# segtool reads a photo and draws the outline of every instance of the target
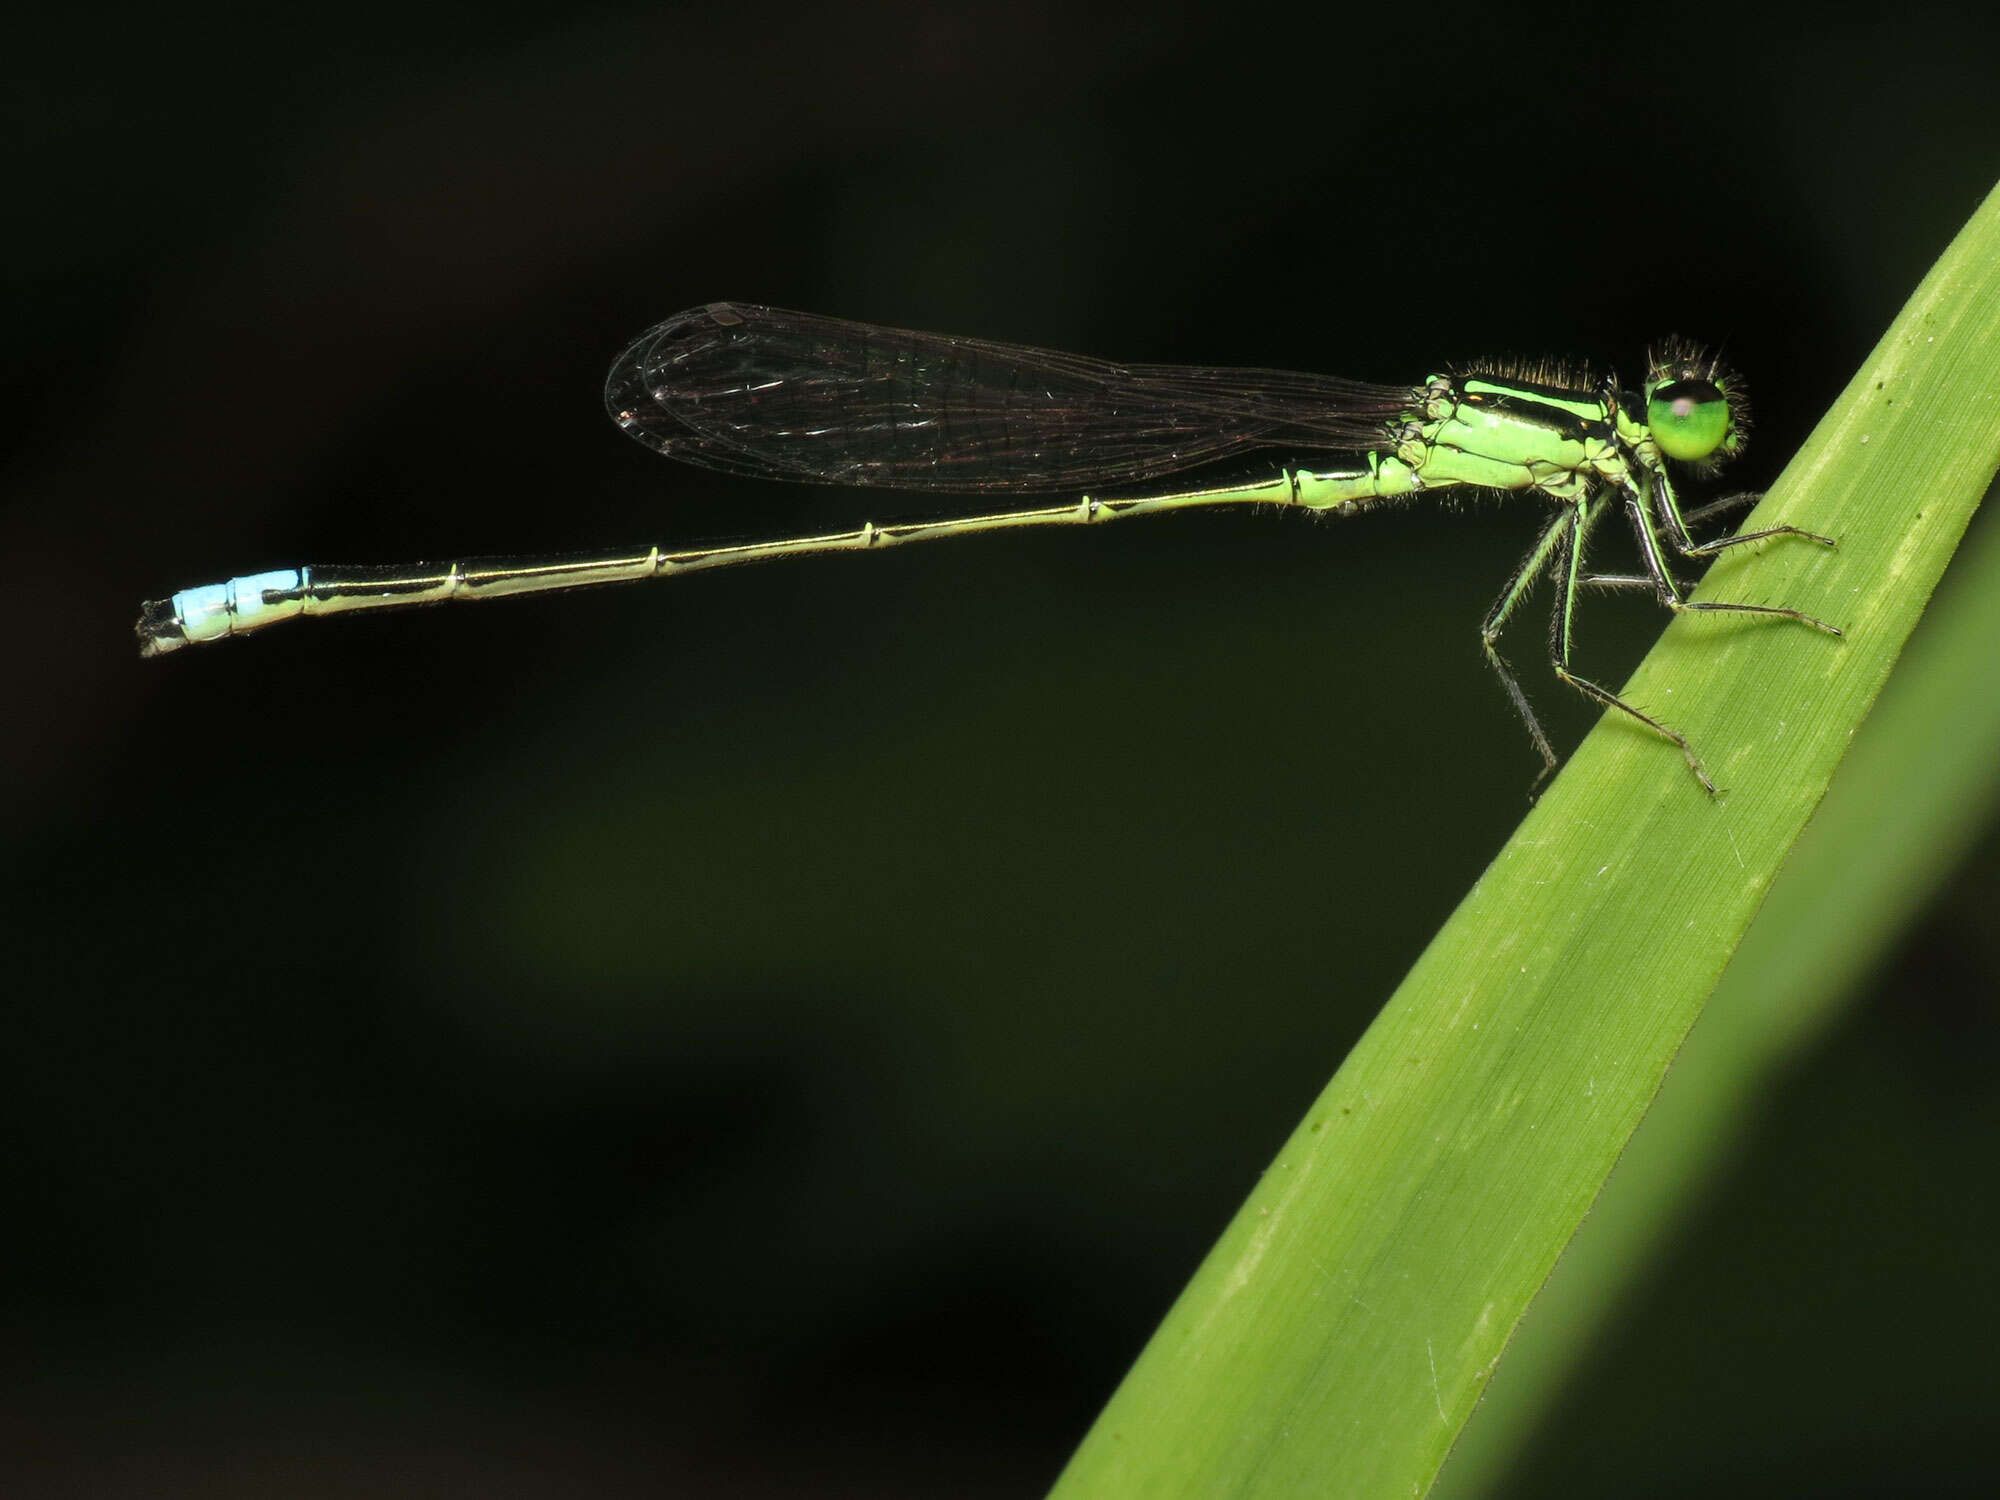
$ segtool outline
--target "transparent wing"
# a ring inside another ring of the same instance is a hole
[[[625,432],[658,451],[701,467],[767,478],[948,492],[1069,490],[1163,475],[1257,448],[1351,451],[1376,447],[1417,400],[1411,389],[1278,371],[1121,364],[1023,346],[890,328],[740,303],[717,303],[683,312],[647,331],[617,358],[606,383],[606,407]]]

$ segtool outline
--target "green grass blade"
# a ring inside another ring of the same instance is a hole
[[[1057,1496],[1411,1496],[1427,1489],[1486,1385],[1516,1324],[1594,1200],[1893,666],[2000,459],[2000,189],[1977,210],[1747,526],[1789,522],[1840,536],[1838,552],[1782,543],[1716,563],[1698,596],[1791,604],[1841,623],[1846,640],[1745,619],[1683,618],[1667,631],[1625,691],[1690,735],[1729,796],[1714,803],[1699,793],[1671,749],[1627,722],[1602,722],[1430,946],[1303,1121],[1176,1304],[1055,1486]]]
[[[1993,691],[1995,642],[2000,640],[2000,528],[1987,519],[1960,556],[1904,660],[1681,1052],[1663,1091],[1508,1353],[1501,1375],[1459,1443],[1433,1494],[1465,1497],[1488,1492],[1502,1477],[1659,1237],[1757,1110],[1769,1081],[1796,1054],[1841,1018],[1861,979],[1949,876],[2000,805],[2000,694]]]

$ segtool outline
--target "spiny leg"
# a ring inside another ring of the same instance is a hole
[[[1577,570],[1585,539],[1605,509],[1607,496],[1601,492],[1582,504],[1567,501],[1539,538],[1482,623],[1481,646],[1545,762],[1528,791],[1532,801],[1559,761],[1514,674],[1497,651],[1497,638],[1542,571],[1547,570],[1561,593],[1552,619],[1550,634],[1552,660],[1559,640],[1566,633],[1569,610],[1577,583]],[[1602,689],[1574,678],[1558,667],[1559,673],[1588,695],[1601,697],[1653,723]],[[1663,726],[1654,725],[1671,738],[1679,738]]]
[[[1754,614],[1789,619],[1838,638],[1842,633],[1837,627],[1795,608],[1716,601],[1688,602],[1668,570],[1658,535],[1641,492],[1627,489],[1625,506],[1636,536],[1643,561],[1662,605],[1677,612],[1708,612]],[[1797,534],[1832,545],[1831,540],[1790,527],[1746,534],[1706,547],[1676,546],[1686,555],[1699,557],[1719,546],[1779,534]],[[1671,489],[1662,475],[1651,475],[1662,499],[1661,510],[1677,525],[1680,519],[1672,507]],[[1624,584],[1623,576],[1615,578],[1617,584]]]
[[[1685,529],[1691,533],[1697,525],[1713,517],[1738,509],[1752,506],[1763,498],[1763,491],[1742,491],[1706,503],[1696,509],[1683,512],[1681,518]]]
[[[1562,519],[1570,529],[1565,570],[1560,583],[1551,622],[1551,664],[1558,678],[1603,706],[1618,709],[1648,727],[1678,747],[1691,771],[1712,797],[1721,795],[1689,741],[1674,729],[1605,688],[1574,673],[1570,668],[1575,597],[1582,580],[1583,543],[1590,525],[1612,500],[1612,492],[1605,489],[1592,497],[1585,508],[1575,508]],[[1656,587],[1671,588],[1671,581],[1662,574],[1652,580]],[[1650,572],[1658,559],[1641,544]]]
[[[1837,546],[1833,538],[1788,525],[1784,525],[1730,535],[1699,543],[1693,541],[1689,523],[1760,498],[1756,492],[1747,492],[1723,498],[1684,516],[1673,486],[1663,468],[1647,473],[1647,479],[1658,507],[1661,520],[1675,549],[1687,557],[1711,556],[1727,548],[1784,535],[1798,536],[1830,548]]]
[[[1761,491],[1742,491],[1707,503],[1696,509],[1680,513],[1683,531],[1690,534],[1698,524],[1714,516],[1753,505],[1764,497]],[[1642,588],[1657,594],[1660,587],[1652,574],[1593,574],[1585,574],[1579,581],[1586,587],[1620,588]]]
[[[1657,594],[1659,584],[1649,575],[1603,574],[1584,574],[1578,581],[1580,587],[1625,588],[1642,588]]]
[[[1569,513],[1559,513],[1540,536],[1483,621],[1481,629],[1481,647],[1544,762],[1529,790],[1530,801],[1557,765],[1557,757],[1512,670],[1497,651],[1497,638],[1542,571],[1548,568],[1567,542],[1573,523]]]

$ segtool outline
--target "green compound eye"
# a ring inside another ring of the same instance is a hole
[[[1647,422],[1661,451],[1672,459],[1695,462],[1711,457],[1731,436],[1732,419],[1729,403],[1724,393],[1713,383],[1699,378],[1660,383],[1648,392]]]

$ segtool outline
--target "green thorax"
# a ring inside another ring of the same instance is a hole
[[[1429,486],[1467,484],[1507,489],[1537,488],[1563,499],[1580,499],[1598,478],[1618,478],[1630,469],[1631,437],[1619,397],[1610,383],[1592,384],[1479,373],[1431,377],[1419,393],[1421,405],[1399,434],[1397,453]]]

